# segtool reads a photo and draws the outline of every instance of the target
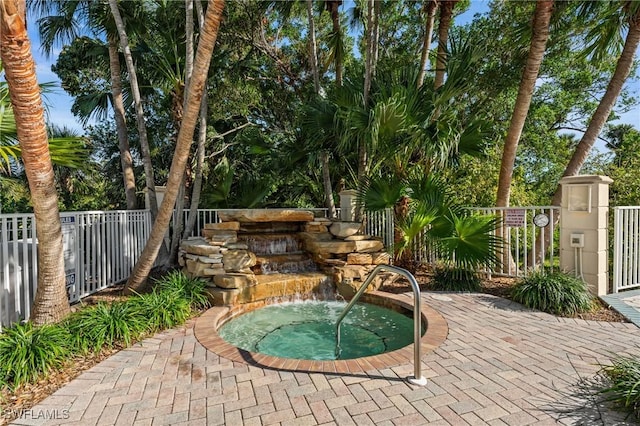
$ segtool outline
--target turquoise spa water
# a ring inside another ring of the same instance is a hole
[[[220,336],[229,343],[246,350],[283,358],[318,360],[336,360],[335,322],[347,303],[338,301],[305,301],[271,305],[261,309],[244,314],[228,322],[218,330]],[[341,351],[339,359],[349,359],[373,355],[395,350],[413,343],[413,320],[397,312],[373,305],[357,303],[342,322],[341,329]]]

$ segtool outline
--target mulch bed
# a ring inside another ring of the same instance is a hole
[[[5,389],[0,391],[0,425],[4,425],[19,416],[21,412],[34,406],[88,369],[122,349],[122,348],[105,349],[97,354],[92,354],[86,357],[78,357],[71,360],[65,368],[54,372],[39,382],[22,386],[12,392]],[[497,296],[509,299],[511,289],[517,280],[510,278],[493,277],[493,279],[483,281],[483,292]],[[580,319],[613,322],[626,322],[625,317],[598,301],[598,306],[593,312],[577,315]],[[111,302],[125,298],[122,294],[122,285],[111,287],[84,299],[82,305],[74,305],[74,310],[100,302]],[[403,277],[391,283],[386,283],[380,290],[392,293],[403,293],[412,291],[410,285]],[[429,291],[429,284],[431,280],[431,273],[428,267],[418,267],[415,275],[422,291]]]

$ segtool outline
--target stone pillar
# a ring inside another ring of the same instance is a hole
[[[157,186],[155,187],[157,203],[158,209],[162,203],[166,190],[166,186]],[[145,197],[145,209],[149,210],[150,208],[150,202],[147,188],[144,188],[143,190]]]
[[[344,190],[339,193],[340,199],[340,220],[344,222],[351,222],[355,221],[355,217],[357,205],[356,200],[357,194],[357,190]]]
[[[608,233],[609,185],[614,181],[607,176],[585,175],[564,177],[560,182],[562,186],[562,195],[560,225],[561,234],[560,247],[560,265],[562,270],[580,273],[594,295],[605,295],[608,291]]]

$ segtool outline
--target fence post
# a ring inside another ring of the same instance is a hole
[[[584,175],[561,178],[562,192],[560,223],[560,265],[563,270],[572,271],[587,283],[591,292],[596,295],[605,295],[608,291],[608,235],[609,185],[614,181],[607,176]]]

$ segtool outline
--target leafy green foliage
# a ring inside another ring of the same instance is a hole
[[[103,303],[84,309],[70,317],[66,322],[66,326],[71,334],[74,341],[74,345],[79,351],[84,352],[88,350],[100,350],[103,346],[112,347],[116,345],[130,346],[132,342],[145,332],[147,327],[144,313],[130,300],[125,302]]]
[[[146,327],[149,331],[154,331],[174,327],[183,323],[188,319],[191,314],[191,310],[190,301],[183,297],[180,293],[171,290],[163,291],[155,290],[150,293],[140,295],[130,300],[129,302],[140,315],[145,319]]]
[[[431,290],[440,291],[473,292],[478,292],[482,289],[481,281],[476,272],[468,269],[442,265],[435,268],[430,287]]]
[[[542,271],[535,271],[517,283],[512,290],[512,296],[513,300],[522,304],[527,307],[558,315],[570,316],[591,310],[593,306],[593,301],[585,282],[564,272],[555,272],[549,273]]]
[[[204,309],[210,307],[210,302],[206,294],[206,284],[202,279],[188,277],[182,271],[173,271],[164,276],[156,282],[157,288],[162,292],[170,292],[175,294],[179,297],[187,300],[192,308],[197,309]]]
[[[57,325],[47,325],[35,327],[29,322],[23,324],[17,323],[3,331],[0,335],[0,385],[7,385],[18,386],[22,384],[35,381],[39,376],[45,376],[53,369],[62,365],[69,353],[67,344],[69,337],[67,330]]]
[[[598,374],[604,378],[607,385],[598,392],[608,401],[620,408],[633,414],[636,419],[640,419],[640,360],[632,357],[618,357],[612,360],[612,365],[602,367]]]

